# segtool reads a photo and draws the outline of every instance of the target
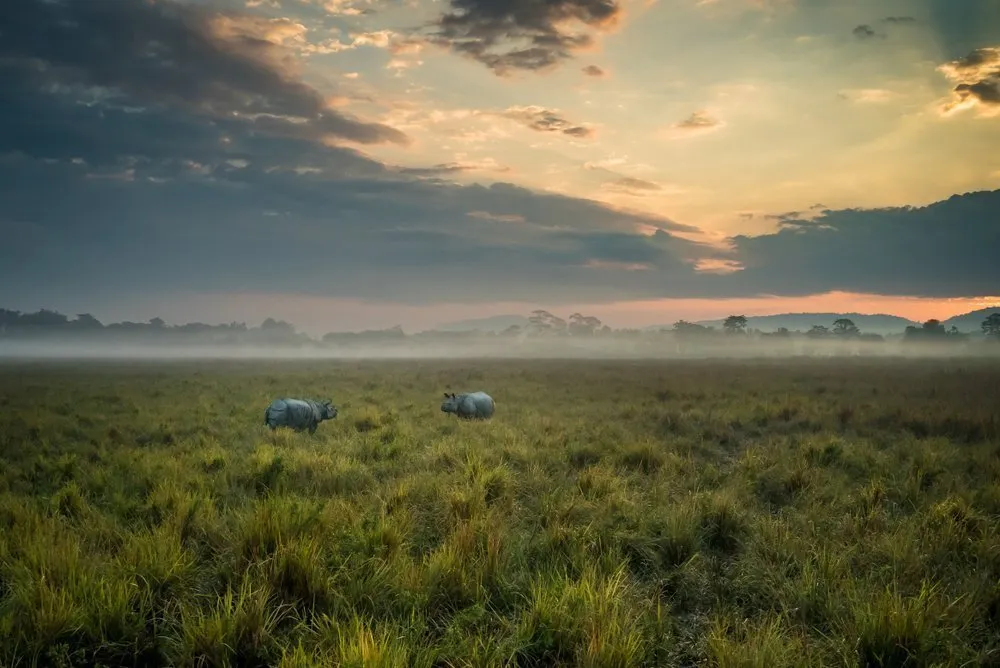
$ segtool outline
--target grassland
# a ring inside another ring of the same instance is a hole
[[[1000,665],[1000,363],[838,360],[777,362],[337,362],[120,364],[6,364],[0,367],[0,658],[1,665],[556,666],[853,666]],[[333,398],[341,413],[312,436],[263,428],[263,409],[272,398],[285,395]],[[490,422],[461,422],[438,411],[442,392],[482,388],[494,394],[499,410]]]

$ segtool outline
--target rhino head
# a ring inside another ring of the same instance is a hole
[[[441,405],[441,411],[447,413],[457,413],[459,401],[455,393],[444,393],[444,400]]]
[[[338,414],[338,409],[333,405],[332,400],[328,400],[321,402],[320,407],[321,419],[328,420],[336,418]]]

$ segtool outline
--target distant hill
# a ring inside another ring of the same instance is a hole
[[[748,327],[766,332],[771,332],[783,327],[791,331],[808,331],[814,325],[822,325],[832,329],[833,322],[841,318],[849,318],[862,332],[884,334],[901,334],[907,326],[920,324],[905,318],[886,314],[834,313],[786,313],[761,316],[747,316]],[[695,321],[697,324],[721,329],[724,319]],[[672,329],[672,324],[652,327],[646,329]]]
[[[500,332],[514,325],[524,327],[529,323],[526,317],[518,315],[498,315],[483,318],[463,320],[444,324],[432,328],[437,331],[449,331],[453,332],[462,331],[485,331]]]
[[[982,323],[987,317],[993,313],[1000,313],[1000,305],[976,310],[944,320],[942,324],[947,328],[954,326],[960,331],[965,332],[980,332]]]

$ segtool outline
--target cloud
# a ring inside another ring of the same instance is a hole
[[[297,294],[412,303],[508,301],[559,304],[661,297],[708,297],[811,293],[832,290],[954,296],[986,293],[1000,281],[992,253],[999,245],[1000,192],[962,196],[921,209],[825,211],[784,217],[777,233],[734,239],[730,249],[712,248],[681,237],[700,230],[665,217],[618,210],[591,200],[550,194],[488,180],[504,167],[487,157],[453,154],[450,161],[424,167],[387,165],[328,138],[390,141],[395,128],[335,114],[325,102],[337,91],[320,91],[303,81],[298,69],[306,47],[299,24],[208,13],[189,5],[101,0],[60,4],[11,0],[0,8],[0,271],[0,305],[110,302],[131,297],[218,293]],[[573,135],[589,128],[545,107],[513,107],[513,120],[537,131]],[[590,175],[628,192],[663,194],[668,187],[646,172],[628,169],[629,174]],[[475,170],[487,183],[457,186],[449,177]],[[628,166],[624,158],[613,156],[588,165],[594,170]],[[326,118],[338,118],[343,127],[333,133]],[[701,120],[692,129],[718,127]],[[966,73],[973,61],[955,66]]]
[[[482,301],[515,296],[526,299],[622,299],[637,288],[630,271],[620,283],[614,270],[592,262],[642,262],[649,265],[646,292],[662,281],[677,286],[695,275],[690,264],[709,250],[671,234],[696,230],[661,217],[621,212],[592,201],[536,192],[506,184],[459,186],[445,180],[456,171],[504,169],[492,160],[463,158],[422,169],[387,166],[346,147],[315,141],[313,132],[264,132],[268,117],[229,113],[232,90],[257,92],[246,105],[288,104],[280,94],[297,80],[268,78],[269,86],[212,75],[218,64],[206,58],[202,81],[165,82],[158,96],[132,68],[155,74],[167,65],[118,60],[101,66],[116,72],[114,90],[78,84],[96,77],[93,54],[77,52],[75,44],[59,47],[16,44],[18,53],[66,47],[57,71],[12,55],[11,41],[2,42],[6,62],[17,66],[0,68],[0,226],[19,232],[0,246],[0,302],[70,300],[86,303],[123,296],[195,294],[220,291],[310,294],[426,303],[439,300]],[[583,126],[529,114],[543,131],[562,132]],[[640,224],[668,231],[651,238],[633,232]],[[202,93],[174,101],[171,86]],[[129,54],[153,48],[140,40]],[[221,94],[211,83],[224,82]],[[3,15],[4,34],[11,19]]]
[[[606,72],[598,66],[594,65],[589,65],[582,68],[581,71],[586,75],[592,77],[602,77],[606,76]]]
[[[869,24],[861,24],[852,29],[852,34],[858,39],[864,41],[876,38],[885,38],[889,36],[884,32],[878,32]],[[880,22],[886,25],[895,27],[909,25],[917,22],[915,18],[911,16],[889,16],[882,18]]]
[[[494,214],[483,211],[470,211],[467,215],[471,217],[502,222],[517,223],[524,223],[525,221],[524,217],[516,214]]]
[[[421,52],[424,47],[424,42],[418,38],[410,37],[389,29],[382,29],[373,31],[349,33],[350,42],[334,42],[319,46],[305,49],[308,54],[310,50],[327,53],[353,50],[362,47],[370,47],[384,49],[395,55],[412,55]]]
[[[955,196],[925,207],[907,207],[863,210],[853,209],[820,212],[809,221],[786,216],[779,232],[754,237],[740,236],[733,238],[733,256],[746,268],[732,276],[758,292],[794,296],[837,290],[907,296],[944,297],[992,294],[1000,281],[1000,266],[995,261],[995,248],[1000,247],[1000,228],[995,221],[1000,212],[1000,190]]]
[[[608,157],[600,160],[586,161],[583,165],[584,169],[589,170],[598,170],[621,176],[613,168],[619,168],[632,173],[647,173],[656,172],[655,168],[648,164],[644,163],[635,163],[630,161],[627,155],[612,155]]]
[[[947,114],[977,106],[990,115],[1000,113],[1000,47],[994,46],[976,49],[965,56],[937,67],[951,82],[956,83],[950,100],[943,104],[942,112]]]
[[[664,189],[661,185],[647,180],[625,176],[606,183],[602,185],[602,189],[616,193],[634,196],[643,196],[656,192],[660,192]]]
[[[656,170],[644,164],[630,164],[626,156],[614,156],[602,160],[585,162],[582,166],[584,170],[591,172],[598,172],[606,178],[600,185],[601,190],[609,193],[634,197],[641,197],[653,194],[675,194],[685,192],[685,189],[674,185],[665,186],[658,182],[633,176],[620,170],[633,173],[642,173]]]
[[[720,121],[712,117],[706,112],[702,110],[694,112],[687,118],[674,124],[673,127],[689,130],[699,130],[719,127]]]
[[[710,114],[707,110],[698,110],[683,119],[671,124],[670,129],[665,135],[669,138],[678,138],[713,132],[720,130],[725,124],[723,121]]]
[[[362,3],[351,0],[312,0],[312,3],[317,5],[328,14],[334,16],[356,16],[373,13],[371,8],[359,8],[358,5]],[[300,0],[303,2],[308,2],[311,0]]]
[[[500,164],[494,159],[488,158],[478,161],[459,161],[439,164],[428,167],[421,167],[399,168],[398,173],[421,177],[440,177],[452,174],[479,171],[485,172],[504,173],[509,172],[510,168]]]
[[[869,24],[862,24],[857,26],[852,30],[852,34],[857,38],[861,40],[866,40],[874,38],[877,36],[882,37],[886,35],[877,33]]]
[[[624,177],[614,182],[615,185],[634,190],[662,190],[661,186],[653,182],[631,177]]]
[[[392,127],[360,120],[330,108],[324,95],[301,80],[292,47],[302,48],[303,27],[291,21],[222,14],[168,0],[123,2],[108,0],[58,3],[39,0],[7,0],[0,11],[0,56],[4,61],[5,76],[18,79],[21,85],[61,93],[86,93],[98,99],[138,108],[168,107],[218,119],[238,118],[265,133],[322,140],[327,137],[368,144],[387,142],[406,144],[407,137]]]
[[[574,52],[591,48],[595,42],[593,34],[613,28],[621,17],[622,9],[616,0],[450,0],[451,11],[444,13],[434,24],[434,30],[429,39],[460,54],[477,60],[501,77],[515,70],[535,71],[549,69],[572,57]],[[581,24],[586,31],[575,32],[570,29],[572,23]]]
[[[540,132],[556,132],[579,138],[591,138],[595,133],[594,129],[588,126],[571,122],[564,117],[557,111],[538,106],[515,106],[505,110],[501,115],[522,124],[531,129]]]
[[[837,96],[855,103],[864,104],[880,104],[888,102],[897,97],[897,93],[884,89],[848,89],[839,92]]]
[[[6,244],[0,253],[0,299],[75,299],[81,303],[121,296],[240,292],[285,293],[427,304],[440,301],[476,302],[512,299],[554,301],[590,299],[614,301],[694,279],[689,259],[701,256],[698,246],[661,232],[654,238],[612,228],[635,225],[642,217],[616,212],[593,202],[540,194],[503,184],[483,187],[346,177],[311,171],[209,168],[206,173],[175,174],[155,183],[138,168],[130,180],[87,180],[84,166],[21,160],[0,163],[0,193],[6,210],[43,230],[45,243]],[[640,281],[603,263],[644,263],[652,276]],[[45,205],[37,190],[37,183],[47,183],[46,200],[59,193],[58,206]]]

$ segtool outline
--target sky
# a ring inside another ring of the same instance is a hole
[[[991,0],[275,0],[4,0],[0,13],[0,308],[91,313],[104,320],[247,321],[279,316],[314,331],[385,327],[424,328],[452,320],[541,309],[590,312],[616,326],[638,326],[728,315],[812,311],[888,312],[921,320],[1000,303],[1000,151],[1000,91],[1000,2]]]

